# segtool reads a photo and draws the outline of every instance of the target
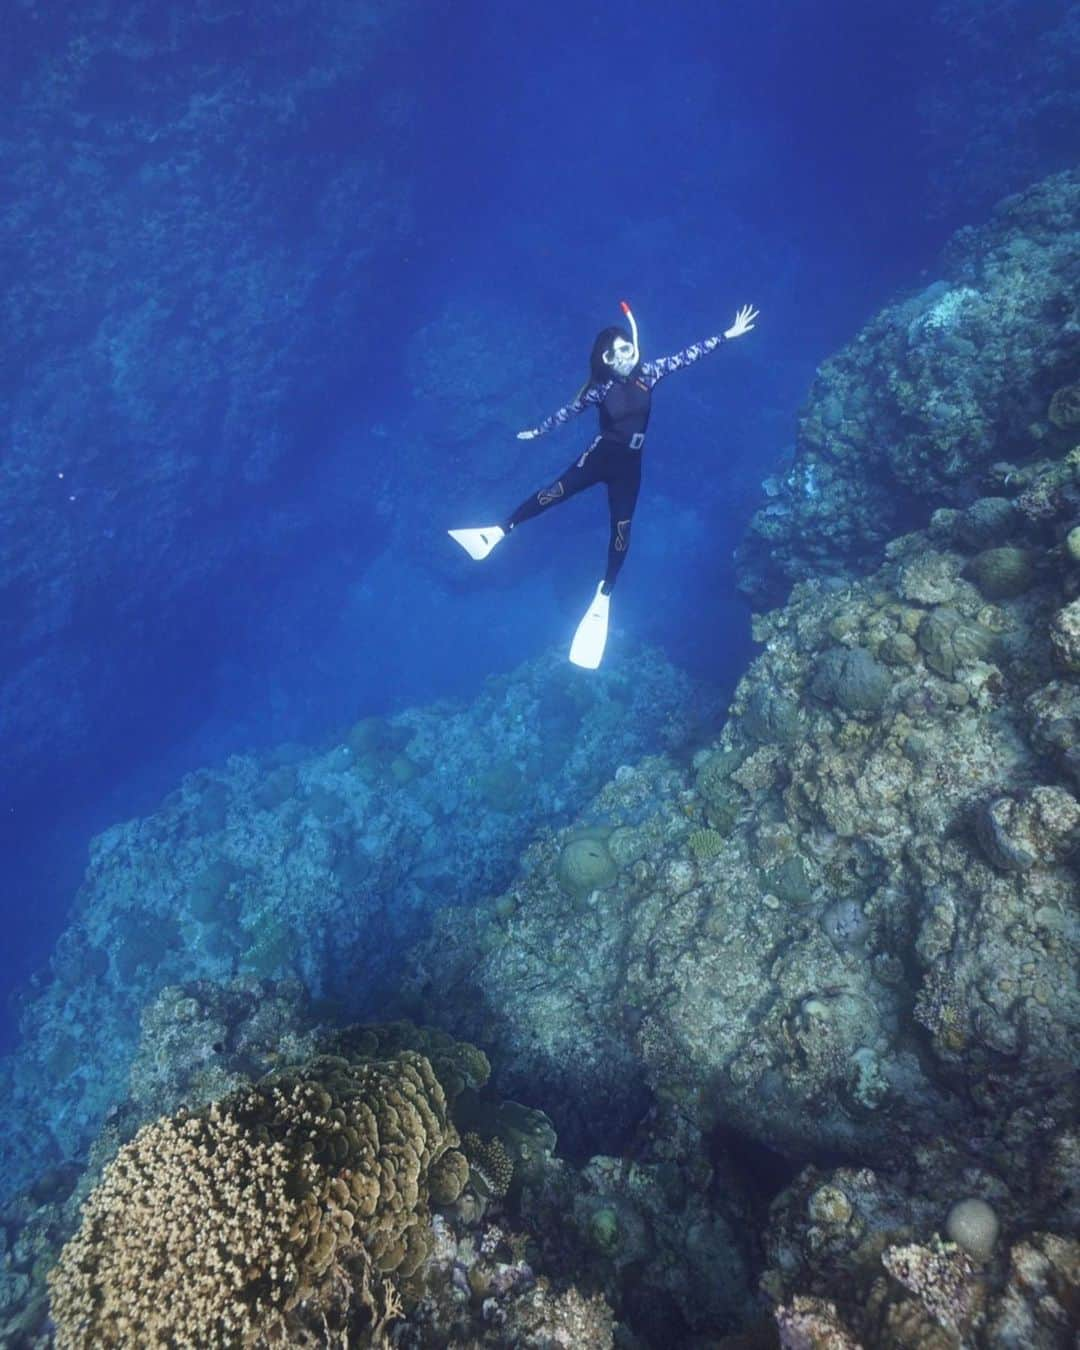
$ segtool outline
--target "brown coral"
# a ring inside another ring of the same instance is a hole
[[[433,1167],[429,1175],[429,1184],[431,1200],[436,1206],[445,1206],[455,1203],[468,1182],[470,1171],[468,1162],[462,1153],[456,1150],[448,1150]]]
[[[166,1118],[144,1128],[109,1167],[84,1208],[81,1228],[65,1248],[51,1279],[51,1309],[60,1350],[90,1345],[128,1346],[161,1344],[174,1335],[195,1346],[245,1341],[280,1319],[282,1305],[300,1281],[295,1246],[289,1235],[298,1217],[300,1203],[287,1197],[293,1170],[286,1148],[249,1137],[230,1113],[215,1119]],[[208,1213],[215,1216],[211,1242],[206,1224]]]
[[[58,1350],[87,1346],[112,1347],[244,1345],[277,1335],[295,1345],[307,1344],[311,1327],[341,1327],[353,1294],[367,1306],[373,1326],[393,1315],[392,1286],[379,1301],[369,1292],[372,1270],[410,1275],[426,1256],[430,1243],[427,1203],[429,1170],[458,1142],[441,1087],[427,1059],[406,1051],[392,1060],[370,1061],[324,1056],[273,1077],[193,1117],[182,1113],[150,1124],[120,1151],[87,1201],[79,1231],[64,1249],[50,1281]]]

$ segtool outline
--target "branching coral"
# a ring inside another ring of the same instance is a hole
[[[327,1055],[272,1077],[197,1115],[179,1114],[146,1126],[120,1151],[87,1201],[80,1229],[64,1250],[50,1280],[58,1350],[80,1347],[217,1346],[258,1344],[274,1337],[300,1346],[344,1328],[347,1309],[354,1299],[367,1308],[371,1330],[399,1313],[393,1286],[371,1294],[373,1272],[410,1274],[429,1249],[428,1178],[433,1164],[446,1161],[457,1141],[442,1089],[425,1057],[405,1051],[392,1060],[351,1060]]]

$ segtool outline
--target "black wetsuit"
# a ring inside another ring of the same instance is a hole
[[[512,513],[504,527],[507,531],[600,482],[607,485],[610,523],[607,565],[602,590],[609,594],[628,552],[631,524],[641,482],[641,456],[651,409],[652,389],[667,375],[699,359],[725,341],[721,335],[693,345],[675,355],[640,364],[627,379],[614,378],[600,385],[591,385],[579,397],[543,421],[534,431],[541,435],[595,404],[599,409],[600,433],[580,456],[555,481],[529,497]]]

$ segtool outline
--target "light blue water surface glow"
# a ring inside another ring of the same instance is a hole
[[[526,528],[479,569],[446,541],[447,526],[492,522],[563,466],[591,435],[591,420],[527,445],[513,437],[574,394],[593,333],[632,300],[648,357],[720,331],[745,301],[762,309],[754,334],[662,386],[656,398],[632,553],[617,592],[611,662],[630,638],[660,644],[672,661],[729,689],[750,654],[749,615],[737,596],[730,558],[766,475],[792,441],[798,408],[816,365],[898,290],[926,284],[943,241],[1002,196],[1071,161],[1078,115],[1067,75],[1079,28],[1076,5],[1029,0],[987,6],[977,0],[760,0],[755,5],[619,4],[226,3],[105,0],[94,7],[16,0],[5,19],[0,228],[6,299],[0,384],[6,412],[0,476],[0,716],[5,934],[0,979],[6,999],[43,962],[66,917],[93,831],[152,808],[186,771],[244,749],[328,737],[349,720],[447,696],[471,698],[485,679],[567,640],[601,572],[607,522],[600,492]]]

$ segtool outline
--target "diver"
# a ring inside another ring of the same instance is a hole
[[[610,530],[606,572],[587,611],[576,631],[569,654],[572,662],[587,669],[599,668],[607,638],[610,595],[629,548],[631,524],[640,486],[642,450],[650,414],[653,388],[668,374],[692,364],[724,343],[751,331],[759,312],[748,305],[739,309],[731,326],[722,335],[712,336],[673,355],[642,363],[636,321],[627,301],[620,303],[630,329],[615,326],[602,329],[593,343],[587,379],[575,399],[532,428],[517,433],[518,439],[531,440],[561,425],[592,406],[598,406],[600,433],[558,478],[525,500],[501,525],[447,531],[475,560],[483,560],[513,528],[596,484],[606,484],[610,517]]]

